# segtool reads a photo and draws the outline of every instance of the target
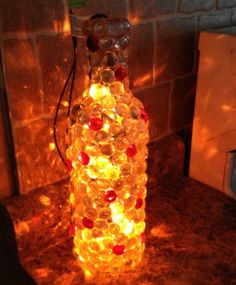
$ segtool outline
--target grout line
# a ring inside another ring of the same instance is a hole
[[[53,119],[54,117],[54,113],[50,114],[51,113],[42,113],[41,115],[33,118],[34,119],[24,120],[20,120],[14,121],[14,128],[21,128],[26,126],[31,123],[35,122],[42,119]],[[67,111],[65,110],[61,110],[60,112],[60,116],[62,115],[66,115]]]
[[[130,20],[133,25],[142,24],[150,21],[157,20],[169,20],[175,18],[183,18],[205,15],[214,14],[212,15],[226,12],[230,12],[232,9],[236,8],[236,6],[232,7],[228,7],[221,9],[214,10],[214,8],[210,10],[206,11],[198,11],[187,13],[179,12],[181,13],[172,13],[164,15],[165,14],[158,15],[158,16],[154,18],[151,18],[136,20],[134,18],[132,22],[132,17],[131,16]]]
[[[64,34],[66,37],[67,33],[69,35],[71,34],[68,32],[64,32],[63,30],[55,32],[56,31],[50,30],[37,30],[39,31],[31,32],[14,32],[0,33],[0,36],[2,40],[17,39],[21,40],[22,39],[27,39],[31,38],[35,36],[56,36],[62,34]]]
[[[169,82],[181,79],[185,79],[187,77],[195,74],[195,72],[189,72],[191,73],[187,73],[183,75],[177,76],[173,78],[170,78],[170,79],[158,82],[154,82],[156,83],[154,85],[150,85],[136,88],[132,88],[132,92],[135,93],[137,93],[143,91],[147,89],[150,89],[164,84],[171,83]]]

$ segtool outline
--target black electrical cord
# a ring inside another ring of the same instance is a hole
[[[77,46],[77,38],[75,37],[73,37],[73,41],[74,55],[74,67],[72,75],[72,79],[71,83],[69,99],[68,106],[67,117],[71,116],[70,115],[71,106],[73,94],[75,78],[77,66],[77,51],[78,53]]]
[[[57,134],[56,136],[57,129],[57,125],[58,115],[60,108],[61,102],[62,100],[71,78],[71,81],[70,90],[68,104],[67,117],[71,116],[70,115],[71,106],[73,94],[75,78],[76,74],[77,60],[77,51],[78,53],[77,44],[77,39],[76,37],[72,37],[74,53],[74,57],[72,66],[62,91],[60,95],[56,109],[54,120],[53,134],[54,138],[55,145],[58,153],[61,159],[65,166],[67,166],[67,164],[62,154],[57,141]],[[97,14],[93,16],[89,19],[104,18],[108,18],[106,15],[102,14]],[[70,14],[73,14],[71,8],[70,10]]]
[[[70,113],[72,98],[73,91],[76,72],[77,56],[77,38],[73,37],[73,41],[74,55],[73,62],[70,71],[63,88],[58,101],[55,114],[53,128],[53,133],[55,145],[58,153],[61,159],[65,166],[67,165],[67,164],[63,156],[57,141],[57,126],[58,116],[60,108],[61,102],[71,78],[71,82],[69,97],[69,102],[68,106],[67,117],[69,117]]]

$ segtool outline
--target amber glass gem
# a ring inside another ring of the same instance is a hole
[[[92,36],[88,36],[87,41],[87,46],[90,51],[94,52],[98,51],[99,47],[98,42],[99,44],[99,41],[96,37],[91,35]]]
[[[126,155],[131,158],[135,156],[137,153],[137,149],[135,145],[136,144],[133,144],[129,146],[126,151]]]
[[[117,255],[122,255],[123,254],[125,250],[125,246],[123,245],[116,245],[114,246],[113,247],[113,253]]]
[[[116,200],[117,196],[116,192],[112,190],[110,190],[105,193],[105,197],[104,198],[106,202],[112,202]]]
[[[88,124],[90,129],[95,131],[99,131],[102,127],[102,121],[101,119],[96,117],[92,117],[91,119],[90,117]]]
[[[122,66],[121,66],[117,68],[115,72],[115,76],[117,80],[121,81],[125,79],[127,72],[126,73],[126,68]]]
[[[78,159],[82,165],[88,165],[90,160],[89,156],[84,152],[82,150],[80,153],[79,151],[78,158]]]
[[[140,209],[142,207],[143,201],[141,198],[137,198],[135,206],[136,209]]]
[[[92,229],[94,226],[94,222],[92,220],[85,217],[82,219],[82,221],[83,225],[87,228]]]

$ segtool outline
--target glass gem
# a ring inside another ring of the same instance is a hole
[[[140,109],[134,106],[131,106],[130,108],[131,116],[135,119],[139,119],[141,114],[141,113]]]
[[[105,39],[100,39],[99,41],[99,45],[100,49],[104,51],[108,51],[112,50],[115,46],[115,40],[111,38],[103,38]]]
[[[88,125],[91,130],[95,131],[99,131],[102,127],[102,120],[100,118],[96,117],[91,117],[89,120]]]
[[[105,96],[101,99],[101,103],[103,107],[103,108],[112,109],[115,107],[116,102],[115,98],[111,95],[107,95]]]
[[[115,42],[115,47],[118,49],[122,49],[126,48],[129,42],[129,37],[127,36],[122,37],[118,38]]]
[[[118,164],[122,164],[126,162],[126,157],[124,153],[122,152],[116,152],[112,157],[111,159],[112,163],[120,165]]]
[[[130,175],[132,171],[132,165],[131,167],[130,163],[125,163],[127,164],[123,164],[120,169],[121,173],[121,175],[126,176]]]
[[[122,82],[117,81],[113,82],[110,86],[110,91],[115,97],[115,95],[119,95],[123,93],[124,91],[124,86]]]
[[[85,216],[82,220],[83,225],[87,228],[92,229],[94,226],[94,222],[90,219],[89,219],[86,217]]]
[[[114,73],[111,69],[107,68],[108,69],[104,69],[101,71],[101,75],[102,81],[106,84],[111,84],[114,80]]]
[[[110,110],[105,110],[102,114],[102,118],[104,121],[111,122],[115,120],[116,120],[117,116],[115,112]]]
[[[73,168],[72,164],[72,160],[67,160],[67,170],[70,172]]]
[[[96,134],[95,138],[98,143],[105,143],[109,141],[110,137],[110,136],[107,132],[103,131],[100,131]]]
[[[115,53],[111,52],[106,52],[102,60],[102,64],[105,66],[114,67],[116,65],[117,61],[117,57]]]
[[[88,35],[87,41],[87,45],[88,49],[92,52],[95,52],[99,50],[99,41],[97,37],[90,35],[89,37]]]
[[[140,209],[142,207],[143,201],[141,198],[137,198],[135,206],[135,209]]]
[[[123,35],[124,31],[124,19],[120,18],[115,18],[117,19],[110,20],[107,25],[107,28],[109,36],[114,37],[119,37]]]
[[[89,156],[84,151],[80,151],[78,155],[78,159],[82,165],[88,165],[90,160]]]
[[[121,81],[124,80],[125,76],[126,77],[127,72],[125,67],[121,66],[117,68],[115,72],[115,76],[117,80]]]
[[[100,174],[99,169],[92,165],[88,167],[87,172],[88,176],[92,179],[94,179],[98,178],[98,177]]]
[[[130,117],[130,110],[129,106],[125,105],[127,104],[122,103],[118,103],[115,108],[116,111],[118,115],[125,117]]]
[[[97,22],[96,20],[93,27],[93,31],[96,36],[101,37],[106,35],[107,27],[106,21],[102,21],[100,18]]]
[[[71,114],[75,117],[76,117],[80,109],[80,105],[77,104],[73,106],[71,112]]]
[[[78,121],[82,124],[86,123],[88,121],[88,117],[85,111],[84,110],[80,110],[78,113],[77,120],[78,118]]]
[[[126,50],[118,50],[117,52],[118,58],[118,62],[121,64],[126,64],[128,60],[128,54]]]
[[[99,220],[95,221],[95,224],[94,224],[97,229],[102,231],[107,229],[108,225],[107,224],[104,220]]]
[[[126,155],[130,158],[134,157],[137,153],[137,149],[135,145],[136,144],[133,144],[129,146],[126,151]]]
[[[116,200],[117,196],[116,192],[112,190],[110,190],[106,192],[105,195],[104,200],[107,202],[112,202]]]
[[[98,53],[94,52],[95,53],[90,53],[89,56],[89,62],[92,67],[95,67],[99,65],[100,63],[100,55]]]
[[[106,144],[101,146],[101,150],[102,154],[109,156],[111,156],[113,153],[113,148],[111,144]]]
[[[93,69],[91,73],[90,78],[93,83],[96,83],[100,82],[100,78],[101,79],[99,70],[97,68],[93,68]]]
[[[113,246],[113,250],[112,248],[114,254],[118,255],[122,255],[123,254],[125,250],[125,246],[123,245],[117,245]]]

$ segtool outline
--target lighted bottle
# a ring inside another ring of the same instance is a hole
[[[106,272],[117,273],[132,269],[141,260],[145,246],[145,204],[147,176],[146,172],[147,144],[149,140],[148,127],[148,116],[141,101],[134,97],[128,86],[127,67],[128,56],[125,48],[129,39],[128,30],[130,26],[125,18],[106,21],[97,19],[85,24],[90,28],[87,29],[91,85],[82,95],[75,100],[71,113],[69,132],[70,138],[70,145],[67,150],[68,169],[70,173],[70,202],[72,206],[72,223],[74,238],[74,250],[80,265],[86,273]],[[99,38],[98,27],[103,31]],[[126,45],[119,44],[125,39]]]

